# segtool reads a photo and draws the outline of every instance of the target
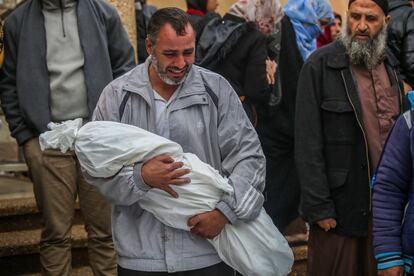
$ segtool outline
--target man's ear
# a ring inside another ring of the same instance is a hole
[[[145,40],[145,44],[148,55],[151,55],[153,51],[154,47],[153,43],[152,42],[149,38],[146,38]]]
[[[385,17],[385,23],[388,24],[389,24],[389,23],[391,20],[391,16],[389,15]]]

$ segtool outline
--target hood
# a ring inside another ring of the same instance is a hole
[[[42,8],[46,10],[54,10],[63,8],[64,9],[72,6],[76,4],[76,0],[41,0],[42,4]]]
[[[408,0],[390,0],[388,1],[389,5],[389,11],[396,8],[403,6],[408,6],[411,8],[410,4],[409,6],[409,2]]]
[[[200,11],[205,14],[207,11],[207,1],[209,0],[186,0],[187,7],[188,9],[192,9]]]

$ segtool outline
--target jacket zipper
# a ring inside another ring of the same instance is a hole
[[[347,86],[343,72],[341,70],[341,75],[344,83],[347,96],[348,99],[354,111],[356,119],[361,130],[363,134],[365,145],[365,150],[367,165],[368,182],[370,191],[369,192],[369,211],[371,211],[372,207],[372,189],[370,184],[371,182],[371,177],[370,166],[368,150],[368,145],[365,132],[357,114],[356,109],[349,95],[348,86]]]
[[[398,89],[399,93],[399,101],[400,109],[399,113],[402,114],[403,112],[402,99],[403,91],[402,93],[400,85],[397,74],[395,70],[396,69],[393,69],[394,77],[397,84]]]
[[[59,0],[60,9],[61,15],[61,21],[62,27],[63,37],[66,37],[66,34],[64,22],[64,8],[62,0]]]

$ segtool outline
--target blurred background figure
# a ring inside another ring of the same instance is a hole
[[[332,8],[327,0],[289,0],[284,9],[285,14],[288,16],[295,30],[296,36],[296,41],[303,59],[304,61],[317,48],[316,39],[318,37],[323,33],[321,27],[330,24],[334,19]]]
[[[319,48],[332,42],[338,39],[341,32],[342,26],[342,18],[340,14],[336,13],[334,13],[334,18],[332,22],[328,25],[323,28],[323,32],[317,39],[317,48]]]
[[[405,84],[405,92],[409,91],[414,85],[414,11],[408,0],[389,0],[389,12],[391,19],[388,29],[388,46],[399,61],[400,63],[400,70],[401,76]]]
[[[324,19],[327,23],[334,17],[328,2],[324,0],[313,1],[303,0],[290,0],[285,7],[285,14],[280,23],[280,29],[279,40],[275,34],[269,37],[268,51],[269,57],[277,62],[277,70],[275,76],[275,83],[272,90],[272,96],[274,101],[270,101],[259,109],[259,122],[257,129],[266,158],[266,175],[265,200],[264,207],[280,230],[286,234],[307,233],[303,220],[289,227],[287,226],[300,216],[298,211],[300,196],[300,188],[294,161],[294,128],[295,108],[297,84],[299,76],[305,57],[316,48],[316,38],[321,32],[319,19]],[[280,11],[278,17],[282,17],[284,13]],[[278,32],[278,26],[275,31]]]
[[[187,12],[190,16],[190,20],[194,27],[196,32],[196,42],[198,41],[201,33],[205,25],[211,20],[216,17],[221,17],[216,11],[219,5],[219,0],[186,0],[187,8]]]
[[[270,87],[267,81],[266,69],[267,49],[267,40],[266,35],[259,31],[258,27],[268,34],[273,33],[275,27],[277,6],[276,1],[240,0],[231,6],[228,12],[224,15],[222,20],[217,18],[208,23],[201,34],[197,47],[196,58],[196,64],[209,69],[222,75],[227,79],[238,94],[242,101],[246,112],[254,125],[257,123],[257,117],[256,106],[267,102],[270,94]]]
[[[152,15],[156,12],[157,8],[154,6],[147,4],[147,0],[135,0],[135,4],[137,32],[137,49],[138,53],[137,56],[139,64],[144,63],[148,55],[145,45],[145,40],[147,36],[147,27],[150,19]]]

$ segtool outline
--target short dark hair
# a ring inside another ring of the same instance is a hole
[[[172,7],[168,8],[163,8],[156,11],[152,16],[148,25],[147,38],[149,38],[152,43],[156,44],[160,29],[166,24],[170,24],[176,32],[176,34],[181,36],[187,34],[185,29],[188,24],[192,25],[193,30],[195,30],[191,22],[187,13],[182,10],[178,8]]]

